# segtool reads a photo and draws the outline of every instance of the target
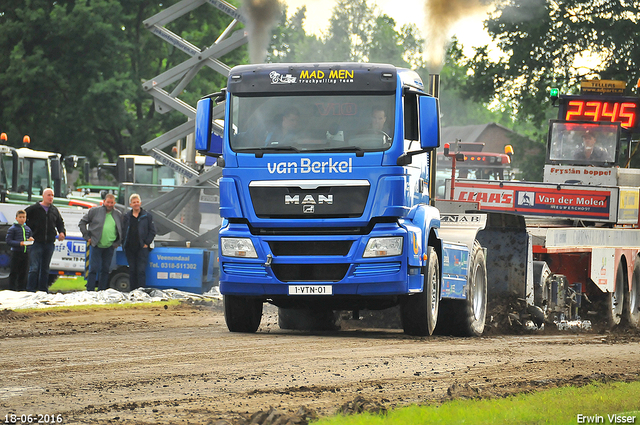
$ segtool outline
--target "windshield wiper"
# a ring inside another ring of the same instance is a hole
[[[241,152],[254,153],[256,156],[256,158],[261,158],[266,151],[266,153],[273,152],[301,152],[296,147],[290,146],[269,146],[267,147],[244,148],[236,149],[237,152]]]
[[[322,151],[343,152],[350,152],[354,151],[356,152],[356,156],[360,157],[363,156],[365,151],[360,147],[351,145],[353,146],[345,146],[337,147],[322,149]]]

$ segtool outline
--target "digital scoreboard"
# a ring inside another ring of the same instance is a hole
[[[639,120],[640,110],[640,98],[615,96],[568,96],[560,96],[560,102],[559,119],[567,121],[619,122],[622,128],[632,131],[636,131],[640,130],[640,124]]]

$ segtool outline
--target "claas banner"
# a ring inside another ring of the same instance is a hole
[[[633,223],[638,221],[637,212],[638,208],[637,204],[627,206],[622,210],[624,214],[619,214],[619,187],[589,187],[557,184],[531,183],[500,181],[492,181],[456,180],[454,194],[455,200],[479,203],[480,209],[485,211],[510,212],[530,216],[543,216],[606,222],[619,222],[618,217],[625,217],[626,222]],[[635,213],[627,211],[630,207]]]

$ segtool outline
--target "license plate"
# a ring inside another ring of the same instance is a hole
[[[289,285],[289,295],[332,295],[332,285]]]

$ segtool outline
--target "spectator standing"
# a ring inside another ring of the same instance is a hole
[[[27,291],[33,292],[38,291],[48,291],[50,261],[54,251],[56,238],[62,242],[65,238],[66,232],[63,219],[58,209],[53,205],[54,199],[54,191],[50,188],[46,188],[42,194],[42,201],[36,203],[26,208],[26,223],[31,229],[34,242],[29,254],[29,270],[27,284]]]
[[[121,240],[122,230],[122,214],[115,207],[116,202],[114,194],[107,194],[103,202],[102,206],[92,208],[83,216],[78,225],[83,237],[88,243],[90,248],[89,259],[89,272],[87,277],[86,288],[89,291],[95,291],[97,282],[98,290],[105,290],[108,288],[109,272],[114,252]]]
[[[26,220],[26,212],[23,210],[18,210],[16,214],[16,221],[8,230],[6,236],[6,243],[10,246],[12,253],[10,268],[9,285],[9,290],[20,291],[24,291],[26,287],[27,272],[29,267],[28,258],[28,245],[32,244],[27,242],[33,241],[31,229],[25,224]]]
[[[123,248],[128,262],[129,268],[130,288],[133,290],[145,285],[146,281],[146,276],[145,271],[152,243],[156,235],[156,230],[151,214],[141,208],[141,197],[137,194],[132,194],[129,199],[129,203],[131,210],[124,215],[122,226],[124,234]]]

